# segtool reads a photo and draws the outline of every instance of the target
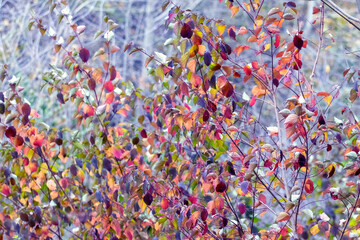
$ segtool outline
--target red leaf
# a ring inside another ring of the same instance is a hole
[[[242,203],[241,202],[238,206],[238,208],[241,214],[244,214],[246,211],[246,206]]]
[[[86,63],[88,60],[90,56],[89,50],[85,48],[82,48],[79,53],[79,55],[82,60],[82,61]]]
[[[217,192],[221,193],[226,191],[227,187],[225,182],[223,180],[219,180],[216,186],[216,192]]]
[[[264,194],[259,194],[259,201],[261,201],[261,202],[266,204],[266,198]]]
[[[351,69],[350,68],[346,69],[343,73],[344,78],[345,77],[349,71]]]
[[[311,194],[314,190],[313,181],[310,179],[306,179],[304,189],[305,187],[305,191],[309,194]]]
[[[250,68],[246,65],[246,67],[245,65],[243,69],[246,75],[251,75],[251,71],[252,72]]]
[[[280,40],[281,38],[279,34],[276,34],[275,36],[275,40],[274,44],[275,48],[278,48],[280,43]]]
[[[107,91],[112,92],[114,88],[112,82],[111,81],[107,81],[104,83],[104,87]]]
[[[203,208],[201,212],[201,219],[202,221],[206,221],[206,220],[208,216],[208,212],[206,208]]]
[[[216,104],[212,103],[214,102],[208,101],[207,106],[208,110],[212,111],[210,112],[215,112],[217,108]]]
[[[193,33],[193,32],[189,24],[188,23],[184,23],[181,29],[181,37],[185,38],[189,38],[190,39]]]
[[[10,195],[10,189],[8,185],[3,185],[1,192],[5,195],[7,196]]]
[[[208,230],[208,226],[205,222],[205,225],[203,229],[202,235],[203,235],[207,234]]]
[[[222,87],[222,91],[223,95],[227,97],[228,98],[232,96],[234,91],[234,89],[231,83],[227,81],[225,85]]]
[[[299,35],[295,35],[293,41],[293,42],[295,46],[296,47],[300,50],[303,46],[304,42],[303,41]]]
[[[197,202],[197,198],[195,196],[191,195],[188,197],[188,199],[192,204],[196,204]]]
[[[189,95],[188,85],[184,82],[182,82],[180,88],[182,94],[186,96],[190,96]]]
[[[231,38],[236,41],[236,35],[233,29],[234,28],[229,28],[229,33],[228,31],[230,38]]]
[[[16,135],[16,130],[14,126],[9,126],[5,131],[5,136],[9,138],[17,136]]]
[[[221,50],[220,55],[223,60],[227,60],[228,58],[227,54],[223,51],[222,52]]]
[[[169,200],[167,198],[163,198],[161,202],[161,206],[163,209],[167,209],[169,205]]]
[[[249,105],[252,106],[256,103],[256,98],[257,97],[253,96],[250,101]]]
[[[111,66],[110,69],[110,81],[114,80],[116,77],[116,73],[117,75],[116,71],[115,66]]]
[[[224,113],[224,117],[228,119],[231,119],[232,116],[232,112],[230,108],[228,107],[227,106]]]
[[[203,114],[203,122],[207,122],[209,119],[210,115],[208,111],[206,109]]]
[[[23,157],[23,165],[26,166],[29,164],[29,160],[26,156],[24,159]]]
[[[85,115],[89,117],[89,116],[93,116],[95,112],[93,107],[88,105],[85,105],[83,109]]]
[[[141,137],[146,138],[147,138],[147,133],[145,129],[142,129],[140,133]]]
[[[330,93],[326,92],[321,92],[317,93],[317,96],[321,96],[326,97],[330,95]]]
[[[298,59],[295,58],[295,61],[293,62],[294,64],[294,68],[293,66],[294,70],[298,70],[301,69],[302,65],[302,61]]]
[[[256,61],[252,61],[251,65],[252,63],[252,68],[255,69],[259,69],[258,62]]]
[[[313,9],[313,14],[315,14],[321,11],[320,10],[318,7],[314,6]]]
[[[29,104],[28,103],[24,103],[21,107],[22,114],[27,116],[30,115],[31,111],[31,108]]]
[[[14,139],[14,145],[17,147],[22,146],[24,142],[24,141],[23,137],[19,136],[16,136]]]
[[[68,179],[67,178],[63,178],[60,180],[60,184],[63,189],[66,189],[68,185]]]
[[[91,90],[95,90],[96,86],[96,81],[92,78],[90,78],[87,83],[88,83],[88,85]]]

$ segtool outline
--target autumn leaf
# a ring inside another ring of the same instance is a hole
[[[276,222],[280,222],[287,221],[289,218],[290,220],[290,215],[286,212],[280,212],[277,217],[277,218]]]
[[[80,52],[79,50],[79,55],[82,60],[82,61],[86,63],[88,60],[90,56],[89,50],[86,48],[81,48]]]
[[[307,180],[306,178],[304,189],[305,187],[305,191],[309,194],[311,194],[314,190],[314,188],[312,180],[308,178]]]

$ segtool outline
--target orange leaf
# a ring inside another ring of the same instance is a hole
[[[220,197],[219,197],[215,199],[215,206],[219,211],[223,209],[224,205],[224,198]]]
[[[248,38],[248,42],[257,42],[258,39],[257,38],[255,35],[252,35],[252,36]]]
[[[231,6],[232,17],[236,16],[235,15],[239,10],[239,6],[233,6],[232,8]]]
[[[199,45],[198,48],[198,54],[203,55],[204,55],[206,48],[204,45]]]
[[[237,31],[237,35],[243,35],[248,32],[247,31],[246,27],[242,26],[238,32]]]
[[[246,45],[241,45],[236,47],[235,46],[234,51],[237,55],[238,57],[240,54],[241,53],[245,50],[250,48],[250,46]]]
[[[194,73],[196,69],[196,60],[195,59],[191,59],[188,63],[187,65],[189,69],[192,73]]]

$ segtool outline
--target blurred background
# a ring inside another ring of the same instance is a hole
[[[34,27],[29,31],[28,26],[32,10],[42,19],[45,26],[54,28],[57,33],[65,38],[73,33],[66,23],[58,24],[55,14],[50,14],[48,1],[42,0],[0,0],[0,65],[9,64],[10,73],[22,79],[22,84],[25,88],[25,97],[49,125],[71,125],[72,110],[70,105],[60,107],[55,99],[48,101],[43,101],[49,97],[45,87],[41,91],[42,76],[49,68],[49,63],[61,65],[61,55],[55,54],[53,46],[54,42],[47,37],[43,37]],[[171,52],[172,46],[164,46],[164,41],[173,36],[171,31],[165,29],[164,24],[168,13],[160,11],[164,0],[71,0],[69,4],[70,9],[76,23],[87,27],[83,35],[85,47],[89,48],[91,55],[102,43],[99,39],[93,40],[94,33],[104,26],[103,17],[108,16],[120,25],[115,31],[114,40],[118,46],[122,48],[131,41],[141,46],[150,53],[155,50],[166,54]],[[325,6],[325,20],[323,45],[315,76],[312,80],[318,91],[329,91],[343,80],[342,72],[349,67],[357,67],[360,53],[360,32],[332,10]],[[296,4],[299,11],[298,20],[293,22],[285,28],[290,33],[299,29],[304,30],[304,38],[309,41],[308,48],[304,51],[303,70],[306,77],[310,77],[319,42],[319,20],[320,14],[312,15],[314,5],[320,8],[321,0],[305,1],[297,0]],[[240,11],[233,19],[224,2],[216,0],[178,0],[174,2],[184,9],[190,9],[209,18],[224,19],[225,23],[239,27],[250,23],[246,15]],[[150,81],[144,63],[146,56],[142,54],[134,54],[129,56],[122,51],[118,51],[111,60],[125,81],[132,81],[138,88],[146,88],[146,83]],[[353,17],[360,16],[355,0],[340,0],[335,3]],[[262,10],[264,14],[273,7],[282,7],[283,1],[273,0],[266,0]],[[73,47],[79,49],[78,42],[73,41]],[[230,45],[234,47],[237,43],[228,39]],[[241,57],[246,61],[248,56],[244,53]],[[357,84],[357,80],[353,80],[351,84]],[[352,86],[346,86],[350,92]],[[311,23],[316,20],[315,24]]]

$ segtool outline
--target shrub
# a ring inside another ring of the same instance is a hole
[[[324,238],[358,237],[358,215],[355,211],[360,194],[357,178],[360,172],[359,160],[358,123],[349,106],[336,117],[330,117],[328,110],[338,98],[341,87],[329,92],[317,91],[308,76],[315,74],[317,58],[312,62],[303,61],[308,43],[300,29],[293,30],[290,24],[299,16],[295,2],[287,2],[264,13],[260,1],[250,1],[250,5],[229,0],[225,3],[233,17],[243,11],[253,21],[247,26],[229,26],[221,20],[211,19],[181,8],[169,1],[164,4],[163,11],[169,11],[165,26],[174,32],[174,37],[167,42],[174,47],[172,56],[157,52],[151,53],[131,42],[121,50],[130,54],[137,52],[148,56],[145,65],[156,82],[150,86],[151,96],[146,96],[130,82],[123,78],[109,56],[120,50],[113,39],[116,23],[105,16],[106,29],[100,29],[93,37],[103,42],[103,47],[97,50],[88,48],[80,39],[86,27],[75,24],[65,0],[53,5],[52,9],[57,9],[58,19],[73,29],[74,34],[65,40],[55,32],[47,28],[40,18],[33,17],[30,23],[55,41],[54,51],[63,56],[63,66],[52,66],[52,70],[44,75],[44,88],[56,96],[59,104],[76,106],[77,129],[56,129],[39,122],[40,115],[20,96],[23,89],[16,77],[7,76],[7,66],[3,66],[2,80],[8,83],[8,88],[0,93],[2,174],[0,180],[2,234],[8,237],[35,239],[61,238],[128,239],[252,239],[308,239],[312,234]],[[357,70],[346,69],[342,85],[353,77]],[[320,24],[324,21],[324,5],[314,9],[314,14],[321,15]],[[349,101],[353,102],[359,97],[355,88],[350,91]],[[76,51],[70,49],[70,42],[77,40],[80,46]],[[322,48],[320,40],[318,55]],[[284,33],[288,26],[289,34]]]

